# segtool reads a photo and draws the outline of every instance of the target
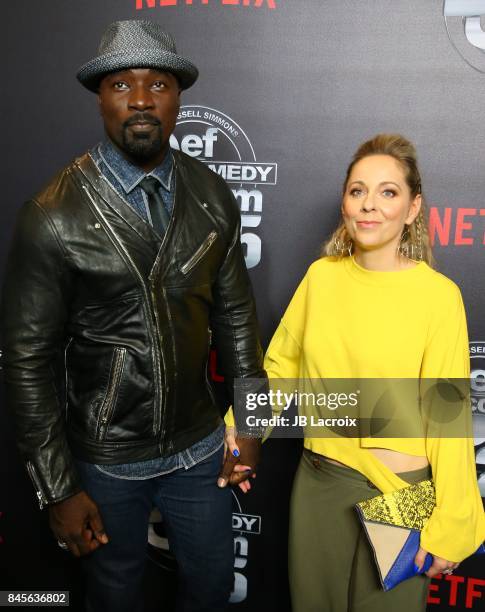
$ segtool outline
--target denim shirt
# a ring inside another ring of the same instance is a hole
[[[109,140],[96,146],[89,152],[100,171],[122,199],[131,206],[136,213],[147,223],[152,224],[148,204],[147,194],[140,186],[140,181],[149,175],[159,180],[159,193],[170,215],[174,205],[175,181],[173,158],[170,149],[161,164],[146,175],[143,170],[127,161]],[[96,465],[97,469],[114,477],[131,480],[144,480],[172,472],[183,467],[187,470],[219,450],[223,444],[225,427],[222,423],[216,430],[189,448],[168,457],[124,464],[108,465]]]
[[[96,146],[89,152],[101,172],[122,199],[129,204],[144,221],[152,225],[146,192],[141,188],[140,183],[146,176],[151,176],[159,181],[159,193],[170,215],[173,208],[175,188],[175,178],[173,158],[170,148],[162,163],[147,174],[140,168],[128,162],[109,140]]]

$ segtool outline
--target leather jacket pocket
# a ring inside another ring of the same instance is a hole
[[[110,370],[107,388],[104,398],[101,403],[98,415],[96,429],[96,440],[101,441],[106,437],[107,431],[112,418],[117,399],[119,387],[121,382],[126,355],[126,347],[116,347],[114,350]]]
[[[217,238],[218,235],[216,231],[212,230],[206,238],[202,244],[184,265],[180,269],[183,275],[188,275],[191,270],[195,267],[208,251]]]

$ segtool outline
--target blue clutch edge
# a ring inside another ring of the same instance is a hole
[[[422,574],[430,568],[433,562],[433,556],[428,552],[424,562],[420,571],[416,572],[415,567],[414,560],[420,546],[420,530],[410,529],[410,532],[402,548],[386,576],[383,582],[383,587],[385,591],[391,590],[401,582],[416,575]]]
[[[360,519],[373,553],[375,559],[380,581],[384,591],[389,591],[403,581],[416,575],[423,574],[431,567],[433,561],[433,557],[429,552],[426,556],[423,566],[419,572],[416,572],[414,568],[414,559],[419,549],[421,531],[409,528],[410,533],[403,547],[397,556],[386,577],[383,577],[377,560],[377,556],[373,545],[365,524],[365,518],[362,511],[358,505],[354,505]],[[485,554],[485,543],[480,545],[473,555],[478,554]],[[404,562],[408,564],[403,568],[399,569],[396,564],[406,555],[406,559]],[[389,523],[375,523],[387,525],[393,527],[398,527]]]

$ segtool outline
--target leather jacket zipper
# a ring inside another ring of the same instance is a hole
[[[156,258],[149,275],[149,281],[151,297],[155,322],[155,328],[157,332],[158,342],[163,368],[164,376],[166,379],[166,370],[165,359],[161,342],[161,328],[158,314],[156,297],[154,289],[154,285],[155,271],[158,269],[167,239],[170,233],[175,220],[176,211],[175,207],[177,192],[177,188],[175,184],[174,195],[174,208],[170,217],[169,224],[162,239],[162,243],[158,252]],[[165,415],[164,404],[166,400],[167,387],[165,382],[165,386],[163,390],[163,397],[160,397],[160,401],[155,404],[155,414],[153,426],[153,433],[160,436],[160,451],[163,452],[165,434],[164,423],[163,423]],[[162,382],[161,377],[159,374],[160,393],[162,393]]]
[[[114,352],[108,388],[100,409],[97,427],[97,439],[101,440],[106,434],[107,427],[110,421],[114,408],[124,366],[126,355],[126,347],[116,347]]]
[[[217,404],[214,395],[212,385],[209,379],[209,370],[211,350],[212,338],[212,330],[208,327],[208,354],[205,371],[206,382],[208,391],[211,399],[215,406]]]
[[[67,360],[67,356],[68,350],[73,340],[73,337],[70,337],[67,344],[66,345],[64,353],[65,380],[65,402],[64,406],[65,410],[65,418],[67,421],[68,411],[68,378]]]
[[[96,203],[90,193],[88,187],[81,182],[82,187],[95,209],[106,225],[108,232],[121,250],[133,269],[139,281],[145,296],[145,304],[144,302],[146,316],[149,323],[149,331],[151,339],[151,351],[153,363],[155,364],[155,373],[156,379],[154,405],[154,411],[153,434],[157,435],[161,420],[162,389],[160,360],[157,348],[159,344],[157,337],[153,332],[152,319],[153,315],[155,319],[155,330],[158,335],[158,319],[155,306],[153,290],[149,293],[141,274],[133,260],[124,246],[118,239],[116,235],[104,218]],[[148,304],[153,304],[154,313],[148,308]],[[163,360],[163,351],[160,351]]]
[[[181,268],[181,272],[186,276],[190,271],[202,258],[207,252],[215,241],[218,235],[216,231],[211,231],[203,243],[197,250],[193,255]]]
[[[39,503],[40,508],[41,510],[47,505],[47,501],[45,497],[42,492],[42,487],[41,489],[40,481],[37,476],[34,466],[29,460],[26,464],[27,470],[30,477],[34,486]]]

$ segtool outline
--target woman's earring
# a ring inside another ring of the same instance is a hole
[[[341,242],[338,238],[334,238],[332,251],[333,250],[336,256],[343,256],[347,250],[349,256],[353,255],[352,254],[352,250],[353,244],[352,240],[350,240],[346,243]]]
[[[413,251],[413,244],[408,242],[410,235],[408,226],[405,226],[401,236],[399,244],[397,248],[398,253],[410,259],[410,251]],[[411,257],[412,259],[412,252]]]
[[[416,236],[416,241],[417,259],[421,261],[423,260],[423,252],[422,231],[421,222],[418,215],[415,222]]]
[[[421,222],[419,216],[415,221],[415,240],[411,240],[411,234],[408,225],[404,229],[397,249],[398,253],[410,259],[421,261],[423,260],[423,254],[422,229]]]

